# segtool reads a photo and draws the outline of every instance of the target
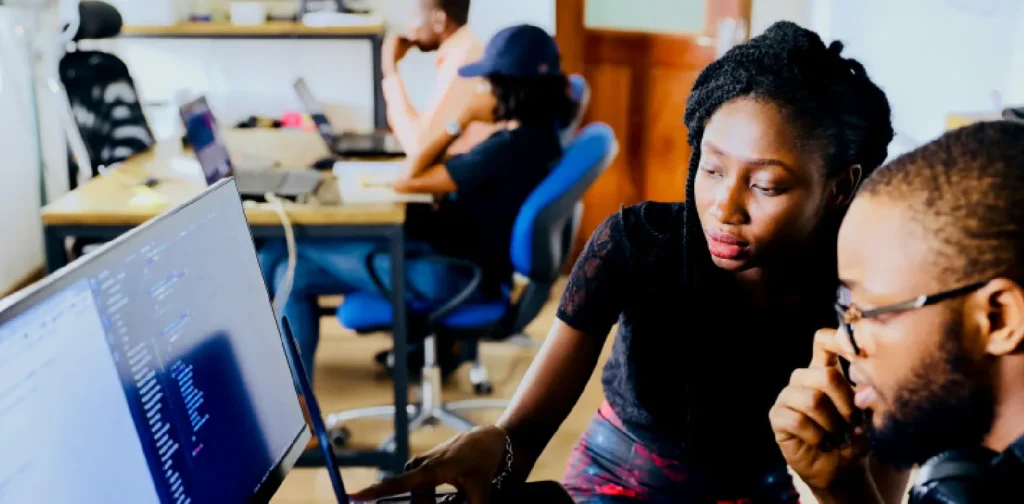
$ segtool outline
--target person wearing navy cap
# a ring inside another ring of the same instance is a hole
[[[482,77],[481,85],[448,126],[446,135],[424,146],[424,152],[410,160],[406,173],[394,184],[397,192],[438,195],[437,205],[410,205],[405,224],[410,249],[466,259],[481,266],[483,273],[479,296],[498,296],[504,286],[511,284],[513,270],[509,253],[513,225],[522,204],[547,175],[562,153],[559,134],[562,125],[569,124],[577,108],[569,97],[567,79],[561,72],[559,53],[554,39],[540,28],[524,25],[504,29],[490,41],[481,60],[461,68],[460,75]],[[313,357],[319,338],[317,298],[321,295],[378,290],[366,266],[366,259],[380,244],[372,240],[308,239],[297,244],[298,259],[291,293],[283,311],[290,321],[307,369],[313,369]],[[468,282],[441,264],[411,260],[408,274],[409,291],[439,305],[454,297]],[[501,124],[497,132],[467,152],[436,163],[464,127],[475,120]],[[261,252],[267,284],[273,294],[284,277],[287,265],[283,242],[266,244]],[[374,269],[386,285],[390,282],[391,257],[379,255]],[[438,342],[442,371],[450,372],[460,363]]]

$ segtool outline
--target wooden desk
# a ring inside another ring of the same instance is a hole
[[[978,122],[1002,120],[1000,113],[993,111],[988,112],[954,113],[947,114],[946,121],[946,130],[952,130]]]
[[[225,22],[190,22],[164,26],[127,25],[123,27],[120,36],[128,38],[198,39],[341,39],[364,40],[370,42],[372,54],[372,88],[374,92],[374,127],[378,129],[387,129],[386,107],[382,87],[382,47],[385,30],[383,22],[378,18],[368,17],[366,24],[360,25],[325,27],[306,26],[300,22],[290,21],[270,21],[261,25],[245,26],[235,25]]]
[[[42,219],[44,226],[136,226],[193,197],[206,187],[197,163],[191,153],[171,154],[174,150],[165,144],[127,160],[110,175],[96,177],[43,208]],[[322,141],[315,133],[286,130],[254,130],[226,130],[225,139],[233,155],[278,161],[282,168],[302,168],[328,153]],[[405,218],[405,206],[400,203],[374,205],[288,205],[288,216],[296,226],[401,225]],[[251,226],[281,226],[278,214],[269,205],[248,205],[246,212]],[[336,201],[329,192],[337,190],[332,181],[326,181],[318,194],[324,201]],[[139,186],[150,175],[161,181],[150,190]],[[174,170],[193,167],[197,170],[192,176]]]
[[[47,266],[51,272],[67,264],[66,238],[83,238],[104,241],[111,240],[176,205],[189,200],[206,187],[201,170],[192,157],[165,144],[130,159],[107,175],[96,177],[42,209]],[[340,452],[338,459],[342,465],[379,467],[398,474],[408,459],[407,370],[407,325],[405,299],[405,251],[403,225],[405,220],[405,204],[396,203],[367,205],[287,205],[287,211],[297,238],[370,238],[389,242],[392,261],[392,299],[394,314],[395,367],[394,372],[396,447],[394,452]],[[285,130],[225,130],[225,139],[231,153],[277,160],[282,166],[303,167],[327,153],[323,141],[314,133]],[[281,239],[284,232],[278,214],[266,205],[246,204],[246,214],[255,239]],[[330,177],[317,194],[324,199],[337,198],[337,190]],[[140,185],[150,175],[161,181],[151,190]],[[192,172],[168,176],[174,169]]]

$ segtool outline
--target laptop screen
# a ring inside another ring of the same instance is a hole
[[[333,127],[328,120],[320,103],[316,100],[304,79],[300,78],[295,82],[294,87],[299,98],[307,112],[311,117],[317,127],[319,133],[329,147],[333,145],[335,134]]]
[[[207,183],[212,184],[222,179],[233,175],[233,169],[230,156],[225,143],[221,136],[215,119],[205,97],[201,97],[180,107],[180,113],[186,129],[186,135],[204,172]]]
[[[309,437],[235,184],[226,181],[210,189],[204,196],[132,232],[43,282],[43,286],[0,306],[0,503],[190,503],[267,502]]]

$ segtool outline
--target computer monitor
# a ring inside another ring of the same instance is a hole
[[[221,135],[215,118],[205,97],[200,97],[180,107],[180,114],[186,130],[186,135],[203,170],[207,183],[211,185],[234,174],[234,169],[230,155],[225,142]]]
[[[60,271],[26,292],[0,302],[0,503],[212,503],[267,502],[310,439],[240,200],[233,181],[225,180],[208,189],[202,196],[132,231]]]

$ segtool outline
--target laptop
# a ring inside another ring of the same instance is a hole
[[[328,120],[324,112],[324,107],[314,96],[303,78],[299,78],[294,84],[294,88],[307,113],[312,117],[320,135],[324,140],[329,150],[338,156],[349,157],[391,157],[405,155],[404,151],[397,139],[390,133],[385,132],[336,134],[335,128]]]
[[[226,145],[220,133],[215,119],[205,97],[200,97],[181,106],[180,113],[186,129],[186,135],[193,148],[208,184],[213,184],[227,177],[235,177],[240,195],[246,199],[262,200],[267,192],[282,197],[298,200],[310,195],[317,189],[321,181],[321,175],[313,170],[304,169],[300,170],[284,169],[236,170]]]
[[[312,434],[306,425],[235,184],[228,180],[213,184],[201,196],[129,232],[61,270],[28,290],[0,302],[0,502],[64,504],[77,503],[223,503],[268,502],[300,455]]]

